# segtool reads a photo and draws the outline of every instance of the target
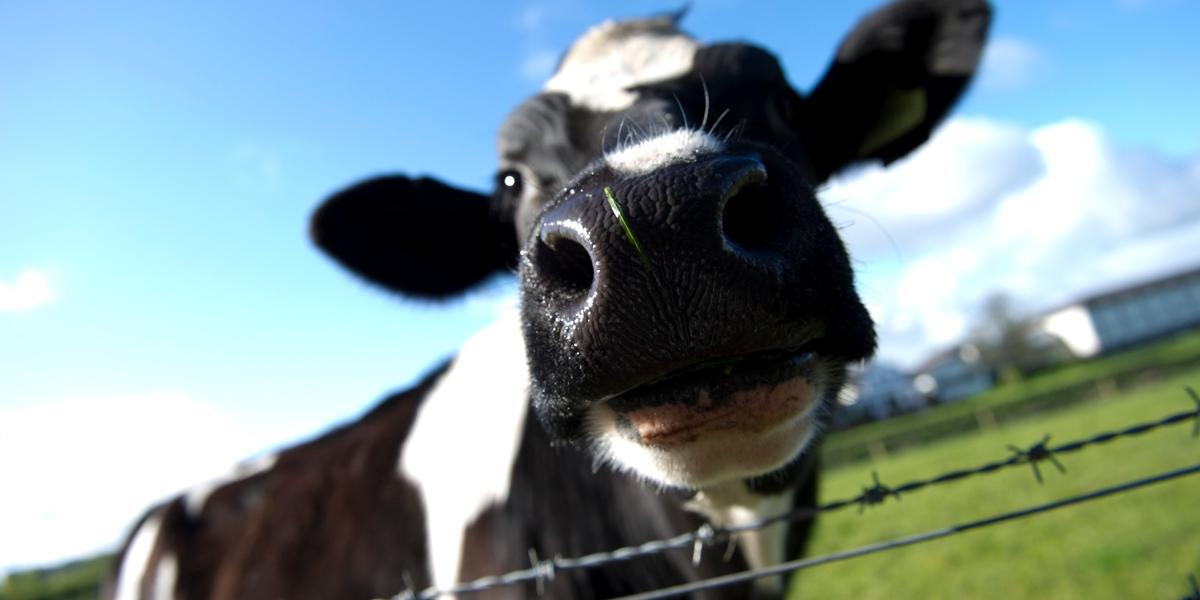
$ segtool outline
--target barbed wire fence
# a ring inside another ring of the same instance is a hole
[[[1194,574],[1189,574],[1190,592],[1187,596],[1182,597],[1181,600],[1200,600],[1200,582]]]
[[[534,582],[539,591],[560,572],[586,569],[681,549],[691,549],[693,562],[698,562],[703,548],[734,543],[738,534],[759,530],[781,523],[809,519],[819,514],[856,506],[860,512],[903,494],[997,472],[1013,467],[1029,465],[1036,480],[1045,482],[1038,464],[1049,463],[1062,475],[1068,471],[1057,457],[1120,439],[1142,435],[1185,422],[1193,422],[1191,437],[1200,437],[1200,396],[1189,386],[1184,388],[1196,408],[1122,428],[1051,446],[1049,434],[1028,447],[1008,446],[1010,453],[1007,457],[967,468],[948,471],[932,477],[910,481],[893,487],[882,483],[877,472],[872,472],[872,482],[857,495],[811,507],[803,507],[756,521],[734,526],[714,527],[708,524],[676,536],[577,557],[556,557],[541,559],[530,549],[531,567],[495,576],[490,576],[444,588],[408,589],[386,600],[429,600],[443,596],[471,594],[499,587]],[[1049,502],[916,534],[815,557],[798,560],[628,596],[619,600],[647,600],[670,597],[727,586],[926,542],[1118,494],[1200,473],[1199,463]],[[1193,590],[1184,600],[1200,600],[1200,589],[1194,575],[1189,575]]]

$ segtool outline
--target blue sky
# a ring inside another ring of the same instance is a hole
[[[492,179],[494,130],[508,110],[537,89],[558,55],[586,27],[608,17],[635,16],[673,8],[673,3],[568,1],[515,3],[342,2],[335,8],[289,2],[123,3],[5,2],[0,9],[0,474],[21,491],[0,534],[0,569],[55,560],[110,545],[145,503],[237,459],[354,415],[443,359],[506,302],[512,287],[502,281],[465,300],[438,307],[391,297],[342,272],[309,244],[304,233],[309,212],[331,191],[373,173],[436,174],[459,185],[484,189]],[[848,234],[867,299],[897,341],[884,347],[900,362],[962,333],[968,305],[993,289],[1011,289],[1032,311],[1091,289],[1190,264],[1200,201],[1200,76],[1200,4],[1183,0],[1000,2],[984,73],[930,152],[890,172],[861,170],[831,185],[834,220],[855,225]],[[697,0],[684,26],[702,40],[750,39],[777,52],[796,86],[807,89],[822,72],[839,38],[874,2],[801,3]],[[1041,254],[998,267],[998,248],[1017,240]],[[1075,227],[1038,228],[1022,210],[1050,205],[1049,214]],[[935,254],[932,232],[955,232],[955,252]],[[947,162],[972,158],[961,181],[946,184]],[[913,289],[944,294],[943,304],[925,302]],[[992,236],[994,253],[962,241]],[[1107,225],[1110,237],[1085,235]],[[1073,202],[1056,203],[1056,189]],[[940,194],[944,204],[921,204]]]

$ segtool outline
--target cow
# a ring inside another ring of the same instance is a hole
[[[495,190],[486,195],[430,179],[385,174],[351,186],[328,198],[313,215],[310,235],[335,261],[374,284],[408,296],[441,299],[459,295],[494,275],[516,272],[519,306],[470,339],[455,357],[356,420],[152,508],[134,528],[117,562],[107,593],[115,598],[374,598],[433,588],[530,567],[531,557],[578,556],[671,536],[705,526],[734,526],[817,503],[819,440],[849,366],[873,356],[874,326],[857,293],[848,254],[814,190],[834,174],[854,163],[897,160],[922,144],[966,88],[979,60],[991,15],[985,0],[897,0],[866,16],[845,38],[823,78],[806,96],[793,89],[774,55],[748,43],[701,44],[680,30],[678,14],[596,25],[570,47],[541,91],[519,105],[500,126]],[[485,597],[605,598],[774,564],[803,553],[812,523],[804,520],[739,535],[726,547],[662,553],[487,590]],[[696,597],[778,598],[787,584],[776,577],[702,593]]]

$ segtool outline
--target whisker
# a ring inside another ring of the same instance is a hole
[[[607,143],[607,134],[609,130],[609,123],[607,122],[602,126],[601,133],[601,149],[603,150],[608,148]]]
[[[726,143],[732,138],[735,139],[739,138],[743,132],[746,122],[743,120],[731,129],[726,135],[723,141]]]
[[[730,110],[727,108],[720,114],[716,121],[710,129],[710,135],[716,135],[716,131],[719,125],[724,118],[729,114]]]
[[[737,126],[734,126],[726,133],[723,139],[723,143],[728,143],[730,139],[737,130]]]
[[[631,132],[636,133],[635,142],[639,142],[648,138],[644,129],[635,121],[630,121]]]
[[[689,126],[685,110],[677,94],[673,93],[672,95],[679,109],[684,125],[684,129],[688,129]]]
[[[889,232],[880,222],[871,215],[865,211],[845,205],[844,202],[821,202],[826,208],[835,208],[857,214],[871,222],[884,236],[887,239],[896,259],[902,261],[904,258],[901,249]],[[839,228],[839,230],[853,226],[855,224],[853,220],[844,226]]]
[[[663,129],[662,128],[661,133],[666,133],[672,131],[671,125],[667,118],[666,114],[659,114],[659,120],[661,121]]]

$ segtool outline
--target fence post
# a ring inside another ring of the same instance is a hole
[[[890,458],[888,450],[886,446],[882,440],[877,439],[870,442],[867,447],[873,462],[878,462]]]
[[[975,417],[978,429],[982,432],[988,431],[997,428],[997,423],[993,411],[989,408],[982,408],[974,412]]]

